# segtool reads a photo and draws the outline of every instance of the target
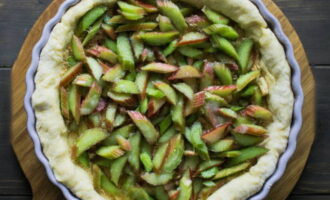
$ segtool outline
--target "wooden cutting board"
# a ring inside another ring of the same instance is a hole
[[[36,22],[25,40],[17,59],[13,67],[11,76],[12,80],[12,85],[11,92],[12,96],[11,101],[12,105],[11,138],[11,142],[20,164],[25,174],[31,185],[33,194],[33,199],[38,200],[46,199],[49,200],[60,200],[64,198],[60,191],[48,180],[43,166],[39,162],[35,155],[32,141],[29,136],[26,129],[26,114],[24,110],[23,103],[25,92],[25,75],[31,61],[31,53],[34,46],[39,39],[43,28],[47,21],[55,15],[59,6],[65,0],[54,0],[42,14]],[[297,150],[292,158],[282,179],[278,183],[274,185],[267,199],[272,200],[284,200],[289,195],[299,178],[307,160],[315,135],[315,83],[304,49],[298,36],[294,29],[286,17],[278,7],[270,0],[263,0],[269,9],[280,21],[285,32],[294,46],[296,58],[300,65],[302,73],[302,82],[305,98],[303,112],[304,122],[298,141]]]

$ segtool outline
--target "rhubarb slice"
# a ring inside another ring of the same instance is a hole
[[[79,156],[84,152],[89,149],[96,144],[101,142],[103,140],[108,136],[108,133],[103,129],[97,128],[93,128],[95,129],[87,129],[86,131],[82,132],[80,136],[77,141],[76,146],[76,156]]]
[[[172,73],[178,70],[178,67],[171,65],[162,63],[158,63],[155,62],[151,63],[141,68],[142,69],[140,70],[153,72],[165,74],[168,73]]]
[[[188,27],[186,23],[183,15],[180,10],[178,6],[173,3],[172,1],[158,0],[157,1],[157,5],[159,8],[161,13],[171,19],[172,22],[175,26],[180,32],[184,32]]]
[[[168,84],[164,82],[160,81],[155,81],[157,82],[153,82],[154,86],[164,93],[167,99],[172,105],[176,105],[177,101],[177,96],[175,90]]]
[[[185,66],[180,67],[178,71],[173,75],[170,78],[169,76],[169,80],[182,79],[197,78],[201,78],[201,74],[200,73],[197,69],[192,66],[187,65]]]
[[[83,101],[81,105],[80,111],[81,115],[87,115],[92,113],[97,106],[99,102],[102,90],[102,89],[98,83],[94,82],[91,87],[89,91],[87,96],[86,97]]]
[[[225,137],[227,133],[226,130],[231,124],[232,123],[227,123],[216,127],[215,129],[211,130],[210,130],[206,132],[202,135],[202,138],[206,143],[211,144],[212,144]]]

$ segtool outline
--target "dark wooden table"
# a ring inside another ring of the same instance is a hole
[[[295,27],[306,49],[315,78],[317,87],[317,136],[307,165],[299,182],[296,186],[289,199],[292,200],[326,200],[330,199],[330,136],[329,132],[330,126],[330,35],[330,0],[274,0],[281,8]],[[32,199],[29,185],[19,167],[10,145],[9,141],[10,105],[10,79],[11,67],[16,58],[24,39],[35,21],[44,9],[45,9],[52,0],[0,0],[0,163],[0,200],[23,200]]]

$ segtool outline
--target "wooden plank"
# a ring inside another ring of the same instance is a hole
[[[10,77],[11,69],[5,68],[0,70],[0,104],[0,112],[1,110],[0,119],[0,158],[1,162],[0,167],[0,195],[30,195],[31,193],[30,188],[18,164],[9,142],[10,128],[9,129],[10,119],[10,94]]]
[[[292,195],[286,200],[329,200],[330,198],[330,196],[326,195],[303,195],[305,196],[301,195]]]
[[[34,23],[43,10],[47,7],[52,0],[0,0],[0,10],[1,8],[0,17],[0,29],[6,31],[0,31],[0,56],[1,66],[12,66],[15,60],[20,48],[27,34]]]
[[[317,102],[317,114],[318,118],[316,128],[317,126],[317,136],[307,165],[301,178],[293,192],[295,194],[330,194],[330,165],[329,148],[330,136],[329,131],[330,111],[329,102],[330,92],[329,88],[330,66],[325,67],[314,67],[313,72],[316,78]]]
[[[330,64],[330,57],[327,55],[330,51],[330,41],[329,37],[330,25],[330,11],[329,13],[330,5],[330,0],[273,0],[281,8],[295,28],[299,35],[303,43],[309,59],[310,63],[314,65]]]

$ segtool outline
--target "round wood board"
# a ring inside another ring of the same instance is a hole
[[[26,130],[26,114],[24,110],[23,101],[25,93],[25,75],[31,61],[32,50],[34,46],[40,38],[43,27],[56,13],[59,6],[65,0],[54,0],[42,14],[33,26],[24,43],[12,70],[11,79],[12,77],[11,100],[12,105],[11,138],[11,143],[21,166],[25,174],[31,185],[33,194],[33,199],[37,200],[41,199],[54,200],[65,199],[60,191],[47,178],[44,168],[35,156],[33,144]],[[296,32],[286,17],[278,7],[270,0],[263,0],[270,11],[279,19],[286,34],[289,38],[294,46],[296,59],[300,65],[302,73],[302,83],[305,99],[303,110],[303,115],[304,121],[309,123],[304,123],[299,136],[297,149],[293,157],[289,163],[286,171],[283,177],[272,188],[270,193],[267,198],[271,200],[283,200],[287,198],[298,180],[305,165],[315,136],[315,82],[302,44]]]

